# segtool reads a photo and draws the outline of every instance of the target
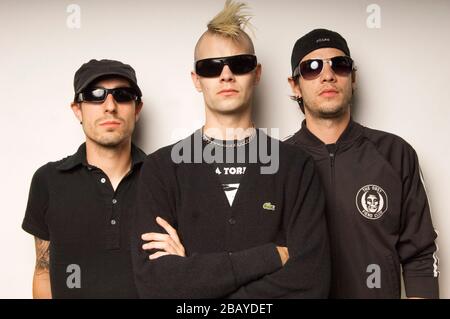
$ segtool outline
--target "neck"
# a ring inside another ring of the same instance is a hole
[[[251,108],[247,108],[245,112],[241,113],[225,114],[221,114],[213,112],[206,108],[206,120],[204,128],[204,131],[206,135],[215,139],[226,140],[241,140],[247,137],[253,133],[253,125],[251,117]]]
[[[323,118],[319,118],[312,116],[307,112],[305,116],[306,120],[306,126],[311,133],[321,140],[324,144],[332,144],[336,143],[339,138],[347,127],[350,121],[350,113],[346,112],[343,116],[336,118],[329,119]]]
[[[88,164],[92,165],[101,169],[109,178],[114,189],[115,189],[123,177],[127,174],[131,167],[131,139],[120,144],[114,147],[106,147],[98,144],[88,138],[86,140],[86,155]]]

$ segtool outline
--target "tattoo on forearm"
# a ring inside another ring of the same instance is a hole
[[[35,239],[36,249],[36,270],[44,271],[48,272],[49,270],[49,246],[50,242],[37,238]]]

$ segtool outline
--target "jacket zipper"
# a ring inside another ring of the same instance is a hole
[[[330,145],[328,146],[327,147],[327,151],[329,156],[330,162],[330,176],[331,198],[331,205],[334,209],[336,206],[336,198],[335,177],[335,159],[337,148],[337,147]],[[332,293],[338,288],[336,287],[340,285],[340,281],[339,279],[335,279],[330,288],[331,289],[330,293]],[[335,258],[332,252],[332,259],[334,259]],[[330,238],[330,240],[335,240],[332,238]]]
[[[334,193],[335,173],[335,158],[337,150],[337,145],[335,144],[333,145],[331,145],[327,146],[327,150],[329,155],[330,160],[331,178],[331,185]]]
[[[329,153],[330,158],[331,172],[331,179],[332,185],[334,188],[334,182],[335,174],[334,169],[335,153]]]

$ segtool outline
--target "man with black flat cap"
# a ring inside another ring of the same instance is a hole
[[[338,33],[324,29],[316,29],[297,40],[292,53],[292,75],[289,79],[293,94],[305,116],[301,129],[287,141],[300,146],[314,157],[319,172],[325,189],[327,204],[327,215],[332,257],[332,271],[331,298],[400,298],[400,271],[402,268],[406,294],[410,298],[439,298],[437,247],[435,243],[436,234],[433,228],[429,207],[416,153],[410,145],[399,137],[392,134],[367,128],[353,121],[351,117],[351,103],[356,77],[356,71],[346,40]]]
[[[74,78],[75,97],[70,107],[82,125],[86,139],[75,154],[55,162],[50,162],[38,169],[32,179],[27,207],[22,228],[35,237],[36,249],[36,265],[33,280],[33,298],[137,298],[129,249],[130,218],[136,191],[136,183],[142,161],[145,157],[144,152],[132,144],[131,137],[143,105],[141,101],[142,94],[132,67],[119,61],[107,60],[91,60],[80,67]]]

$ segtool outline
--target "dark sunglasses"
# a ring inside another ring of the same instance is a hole
[[[203,77],[216,77],[220,76],[225,65],[228,65],[232,73],[236,75],[240,75],[248,73],[255,69],[257,65],[257,59],[255,55],[244,54],[242,55],[237,55],[233,56],[204,59],[196,61],[194,67],[197,74]]]
[[[295,78],[301,76],[307,80],[311,80],[316,78],[320,75],[322,71],[324,66],[324,62],[329,63],[333,71],[336,75],[343,76],[348,76],[352,71],[354,62],[350,57],[346,56],[338,56],[328,59],[312,59],[301,62],[294,70],[293,77]]]
[[[89,88],[78,94],[76,98],[77,102],[93,102],[100,103],[105,101],[108,95],[109,94],[113,94],[112,95],[117,102],[122,103],[138,100],[140,99],[135,89],[128,87],[122,87],[118,88],[111,89],[101,88]]]

